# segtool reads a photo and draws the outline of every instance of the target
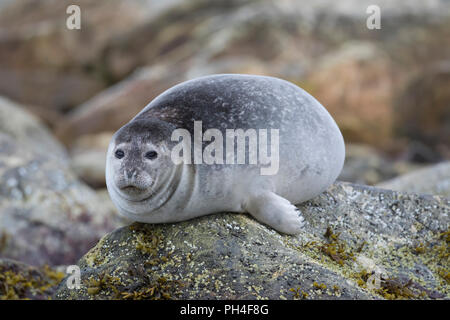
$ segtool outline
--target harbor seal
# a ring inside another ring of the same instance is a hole
[[[301,213],[294,205],[317,196],[335,181],[343,166],[345,154],[344,140],[340,131],[332,117],[318,101],[304,90],[287,81],[273,77],[232,74],[220,74],[202,77],[181,83],[160,94],[129,122],[117,131],[112,138],[107,154],[106,177],[108,191],[120,214],[135,221],[150,223],[165,223],[182,221],[217,212],[247,212],[261,222],[283,233],[298,234],[305,223]]]

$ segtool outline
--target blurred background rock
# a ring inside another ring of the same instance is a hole
[[[249,73],[279,77],[295,83],[315,96],[335,118],[347,141],[347,157],[341,180],[402,190],[448,195],[449,165],[433,165],[450,160],[450,2],[443,0],[399,0],[395,1],[327,0],[312,1],[290,0],[94,0],[16,0],[0,2],[0,131],[0,193],[9,212],[26,212],[29,222],[39,220],[43,233],[58,234],[65,232],[74,236],[68,240],[85,250],[98,237],[121,223],[101,220],[116,212],[105,192],[104,168],[106,147],[113,132],[128,121],[156,96],[175,84],[194,77],[214,73]],[[34,196],[30,205],[25,190],[18,188],[27,176],[10,179],[21,162],[31,167],[39,168],[50,175],[41,174],[32,182],[51,195],[53,206]],[[61,210],[68,202],[82,206],[78,213],[65,213],[63,220],[73,214],[79,222],[73,230],[59,222],[55,226],[49,216],[52,210]],[[41,256],[35,258],[20,243],[8,244],[4,239],[3,246],[12,258],[24,257],[30,263],[42,262]],[[36,243],[52,264],[62,264],[74,259],[61,253],[67,251],[63,243],[61,250]],[[75,3],[81,7],[81,30],[66,29],[66,7]],[[381,30],[369,30],[366,26],[367,6],[375,3],[381,7]],[[27,227],[5,219],[9,229],[3,233],[19,232],[27,235]],[[428,165],[430,171],[421,171],[420,178],[392,179]],[[101,219],[81,230],[91,219],[98,206],[102,207]],[[427,188],[428,174],[441,181],[440,188]],[[52,173],[65,177],[60,188],[52,184]],[[85,244],[77,234],[92,234]],[[82,197],[89,197],[90,204],[83,208]],[[69,190],[62,198],[59,194],[62,189]],[[42,211],[47,211],[38,218],[32,216]],[[10,194],[22,195],[13,201]],[[20,160],[20,150],[27,150]]]
[[[181,81],[210,73],[250,73],[275,76],[294,82],[312,94],[327,108],[337,121],[349,146],[348,161],[341,179],[366,184],[376,184],[424,164],[439,162],[450,158],[450,5],[448,1],[376,1],[381,9],[381,30],[369,30],[366,25],[368,1],[347,0],[339,1],[322,0],[311,2],[296,0],[269,1],[265,0],[170,0],[118,0],[76,1],[81,9],[81,30],[66,29],[66,9],[73,1],[51,0],[19,0],[2,2],[0,9],[0,95],[21,104],[50,128],[61,142],[66,145],[76,174],[94,188],[104,188],[104,155],[110,134],[128,121],[159,93]]]

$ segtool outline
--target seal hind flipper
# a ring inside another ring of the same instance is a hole
[[[272,192],[266,191],[258,195],[251,196],[245,206],[246,211],[256,219],[261,222],[275,229],[280,232],[288,234],[296,234],[300,233],[304,225],[304,219],[299,210],[286,199]]]

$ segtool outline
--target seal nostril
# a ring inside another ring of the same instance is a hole
[[[132,170],[128,170],[127,173],[128,180],[129,178],[130,180],[133,176],[133,171]]]
[[[135,178],[134,177],[136,174],[136,170],[134,169],[126,169],[125,172],[125,176],[129,179]]]

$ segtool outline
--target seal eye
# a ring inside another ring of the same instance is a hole
[[[115,156],[116,158],[121,159],[123,158],[125,154],[123,153],[125,152],[120,149],[118,149],[117,151],[116,149]]]
[[[156,158],[157,156],[157,152],[155,151],[150,151],[146,153],[145,156],[147,159],[152,160]]]

